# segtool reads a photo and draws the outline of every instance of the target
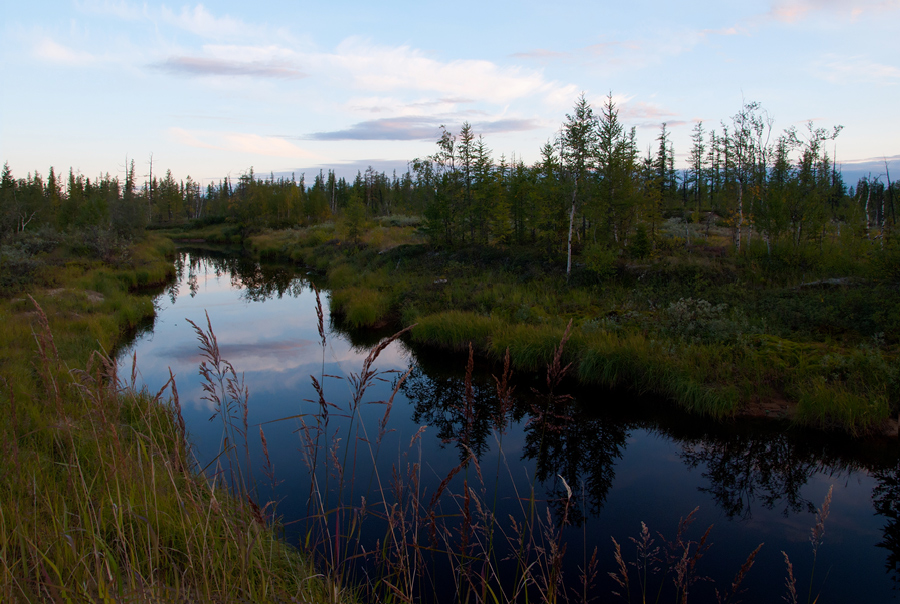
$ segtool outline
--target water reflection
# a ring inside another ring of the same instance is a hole
[[[567,412],[568,421],[559,421],[563,415],[541,414],[529,425],[522,454],[523,459],[536,459],[536,478],[543,483],[547,483],[551,505],[559,518],[562,513],[562,506],[568,495],[567,485],[573,490],[576,497],[585,499],[568,511],[568,520],[578,527],[585,521],[584,510],[591,516],[599,515],[615,478],[615,464],[622,458],[630,432],[628,424],[616,422],[600,417],[591,417],[571,403]]]
[[[629,425],[609,418],[590,416],[570,398],[542,394],[526,383],[519,382],[513,406],[507,411],[508,417],[497,418],[502,409],[495,378],[486,371],[473,375],[468,386],[464,376],[440,371],[425,361],[425,370],[420,360],[401,389],[413,405],[412,422],[436,427],[438,436],[445,445],[454,444],[462,461],[472,452],[480,459],[494,446],[502,445],[507,420],[525,427],[512,429],[524,432],[519,455],[523,465],[534,467],[534,477],[542,487],[543,496],[554,511],[556,520],[561,521],[563,503],[568,497],[567,484],[578,504],[567,510],[567,522],[580,526],[584,521],[584,509],[590,517],[599,515],[615,477],[615,464],[622,456],[629,433]],[[504,451],[514,458],[515,452]],[[526,491],[518,495],[528,497]]]
[[[296,270],[291,265],[271,263],[261,263],[246,255],[238,253],[233,254],[208,250],[186,250],[175,259],[176,281],[167,288],[166,293],[170,301],[174,305],[180,292],[179,284],[184,281],[188,287],[190,297],[195,297],[200,290],[200,278],[228,276],[232,288],[240,292],[241,298],[248,302],[264,302],[269,299],[279,299],[286,295],[293,297],[299,297],[308,285],[307,279],[298,278]]]
[[[886,549],[888,553],[885,565],[887,573],[891,576],[895,590],[900,590],[900,464],[893,467],[874,471],[873,476],[878,481],[873,490],[872,500],[876,513],[886,519],[886,523],[883,529],[883,540],[878,543],[877,547]]]
[[[727,516],[748,519],[752,517],[754,503],[768,509],[779,507],[786,518],[790,513],[814,512],[817,506],[802,495],[801,490],[817,472],[832,472],[807,452],[799,451],[795,443],[783,434],[761,436],[753,435],[738,435],[726,440],[685,442],[681,458],[690,469],[705,468],[702,474],[710,484],[700,490],[709,493]]]
[[[428,425],[437,429],[437,436],[445,446],[452,444],[457,450],[460,462],[469,457],[469,450],[481,459],[490,447],[488,440],[494,436],[495,418],[499,405],[495,386],[482,378],[474,380],[467,391],[465,380],[453,375],[427,375],[420,365],[415,365],[401,390],[413,406],[412,423],[420,425]]]

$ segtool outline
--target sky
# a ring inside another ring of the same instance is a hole
[[[307,175],[329,168],[349,178],[370,165],[379,170],[405,172],[408,161],[434,153],[442,125],[455,134],[467,120],[495,155],[535,163],[544,144],[554,138],[582,92],[597,111],[611,93],[626,127],[634,126],[642,153],[654,145],[663,121],[671,133],[678,165],[685,165],[695,124],[720,131],[746,102],[758,102],[774,120],[774,135],[788,128],[844,126],[830,151],[847,170],[884,172],[884,158],[900,178],[900,0],[604,1],[458,1],[453,3],[332,1],[317,4],[293,1],[168,3],[121,0],[0,0],[0,157],[19,178],[33,171],[121,175],[132,159],[139,177],[170,169],[176,178],[206,182],[248,172]]]

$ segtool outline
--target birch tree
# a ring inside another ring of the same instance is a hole
[[[567,119],[562,132],[562,158],[567,171],[572,179],[572,198],[569,216],[569,224],[567,250],[567,280],[571,272],[572,262],[572,245],[575,216],[578,206],[580,192],[584,194],[588,190],[587,181],[595,162],[597,143],[597,121],[589,104],[583,92],[576,103],[572,114],[567,114]]]

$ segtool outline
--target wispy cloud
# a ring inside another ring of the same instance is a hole
[[[402,116],[421,117],[425,115],[445,115],[458,112],[460,105],[470,105],[476,102],[473,98],[455,97],[427,98],[409,101],[395,97],[370,96],[352,98],[343,105],[348,111],[354,113],[388,114],[397,117]]]
[[[177,142],[185,146],[247,154],[298,159],[313,159],[317,157],[314,153],[298,147],[282,137],[264,136],[248,133],[197,131],[173,127],[169,129],[170,136]]]
[[[535,50],[514,53],[509,56],[522,59],[530,59],[543,60],[564,58],[570,56],[570,53],[540,48]]]
[[[163,5],[160,12],[163,21],[169,24],[188,31],[200,37],[214,39],[233,39],[244,38],[249,36],[254,37],[261,33],[260,28],[228,15],[216,16],[211,13],[200,3],[192,8],[185,6],[177,13]]]
[[[249,39],[270,40],[276,37],[289,38],[285,30],[246,21],[227,14],[217,15],[210,11],[201,3],[183,6],[179,9],[174,9],[163,4],[159,6],[152,6],[144,2],[131,2],[127,0],[76,0],[75,5],[81,11],[103,16],[109,16],[128,21],[147,21],[157,28],[172,27],[185,31],[207,40],[245,40]]]
[[[323,141],[346,140],[420,140],[435,141],[440,137],[440,126],[446,124],[452,130],[454,126],[450,120],[439,120],[430,116],[402,116],[404,117],[388,118],[361,122],[343,130],[315,133],[303,138]],[[479,134],[512,132],[536,129],[542,126],[536,120],[524,119],[500,119],[492,121],[476,122],[472,124],[474,131]]]
[[[829,12],[847,15],[853,18],[866,14],[873,14],[900,9],[900,0],[775,0],[767,13],[766,17],[789,23],[796,22],[818,13]]]
[[[91,13],[110,16],[129,21],[148,17],[148,8],[146,4],[141,5],[123,0],[75,0],[74,5],[78,10]]]
[[[295,79],[307,77],[306,74],[292,66],[278,63],[254,61],[250,62],[244,62],[202,57],[179,56],[169,58],[151,66],[170,73],[193,76],[244,76]]]
[[[879,157],[873,157],[858,159],[845,160],[840,163],[845,164],[852,165],[867,164],[871,164],[875,165],[880,164],[883,169],[885,163],[886,161],[889,167],[892,165],[892,162],[900,162],[900,154],[896,155]]]
[[[632,101],[631,98],[626,98],[619,102],[614,96],[614,100],[619,106],[619,112],[622,119],[658,120],[659,122],[666,121],[664,118],[676,115],[668,110],[654,103],[639,101]]]
[[[629,72],[649,67],[688,53],[717,36],[730,36],[741,32],[738,28],[732,27],[717,29],[696,29],[675,26],[649,31],[636,38],[617,40],[606,40],[579,48],[575,54],[593,70],[604,75],[615,73]]]
[[[356,124],[347,129],[335,131],[314,133],[307,136],[308,139],[324,141],[347,140],[436,140],[440,133],[440,125],[429,118],[407,116],[365,121]]]
[[[851,82],[881,85],[895,85],[900,83],[900,67],[872,61],[866,57],[857,55],[844,57],[833,56],[821,61],[817,66],[818,75],[829,82],[836,83],[846,83]]]
[[[487,60],[459,60],[441,62],[407,46],[394,47],[374,45],[358,38],[350,38],[339,45],[334,53],[309,58],[322,63],[324,69],[341,76],[347,76],[355,87],[371,91],[393,91],[397,90],[434,92],[451,97],[465,97],[495,103],[505,103],[522,98],[550,94],[561,85],[546,80],[540,71],[524,69],[519,67],[502,67]]]
[[[35,44],[33,49],[34,55],[40,59],[49,62],[70,65],[77,65],[82,66],[98,62],[99,58],[88,52],[73,49],[48,38],[43,38]]]

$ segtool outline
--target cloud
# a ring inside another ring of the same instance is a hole
[[[440,126],[450,120],[439,120],[433,117],[421,116],[404,116],[360,122],[344,130],[314,133],[304,138],[315,140],[325,141],[346,140],[421,140],[436,141],[440,135]],[[491,121],[472,123],[473,129],[478,133],[501,133],[536,129],[542,126],[536,120],[526,119],[500,119]]]
[[[820,77],[830,82],[844,84],[848,82],[866,83],[880,85],[890,85],[900,83],[900,68],[895,65],[889,65],[872,61],[863,56],[858,55],[845,57],[833,56],[819,63],[817,67]]]
[[[250,25],[240,20],[227,15],[216,17],[201,4],[197,4],[192,9],[186,6],[177,14],[164,5],[161,9],[161,16],[163,21],[169,24],[183,29],[201,37],[215,39],[232,39],[250,37],[259,37],[263,33],[261,28]]]
[[[98,62],[98,58],[90,53],[82,51],[74,50],[48,38],[43,38],[34,46],[34,54],[41,59],[50,62],[71,65],[85,65]]]
[[[363,173],[370,167],[379,172],[403,174],[409,169],[409,159],[401,159],[369,158],[342,162],[326,163],[309,166],[301,166],[289,171],[274,171],[275,176],[288,178],[302,174],[310,175],[317,173],[321,170],[326,172],[330,170],[334,171],[337,177],[352,180],[358,172]]]
[[[305,159],[316,158],[315,154],[300,148],[281,137],[263,136],[255,134],[224,132],[192,131],[173,127],[168,129],[170,135],[177,142],[183,145],[192,147],[276,157],[299,159]]]
[[[323,70],[344,78],[345,73],[356,87],[372,91],[406,90],[429,91],[452,97],[463,97],[496,103],[507,103],[517,99],[552,93],[560,85],[545,80],[541,72],[517,67],[501,67],[487,60],[458,60],[443,62],[428,57],[418,51],[407,46],[391,47],[370,44],[358,38],[349,38],[340,44],[334,53],[310,58],[322,63]]]
[[[458,112],[459,105],[468,105],[476,103],[474,99],[465,97],[446,97],[417,100],[415,101],[403,100],[393,97],[372,96],[352,98],[343,105],[349,112],[381,114],[388,114],[394,117],[404,116],[415,117],[421,117],[425,115],[446,115]]]
[[[701,30],[674,26],[647,32],[640,38],[604,41],[579,48],[576,52],[577,56],[600,74],[606,75],[613,73],[629,72],[659,64],[691,51],[714,36],[721,35],[733,35],[739,31],[735,28],[709,29]]]
[[[855,167],[857,166],[864,165],[881,166],[882,170],[886,161],[890,168],[893,162],[900,162],[900,154],[897,155],[878,157],[874,157],[859,159],[845,160],[838,163],[845,165],[851,165]]]
[[[219,347],[222,358],[226,358],[236,364],[236,359],[278,357],[313,346],[315,342],[308,340],[278,340],[252,343],[221,343]],[[196,345],[193,343],[161,349],[160,353],[186,364],[200,364],[201,356]]]
[[[490,122],[480,123],[475,123],[473,127],[477,133],[496,133],[517,132],[538,129],[544,126],[538,120],[530,119],[501,119]]]
[[[290,79],[298,79],[308,77],[305,73],[287,64],[257,61],[245,62],[211,58],[183,56],[169,58],[151,66],[177,75],[202,76],[245,76]]]
[[[871,14],[900,9],[900,0],[775,0],[765,16],[782,22],[793,23],[816,13],[825,12],[841,13],[854,18],[864,14]]]
[[[102,15],[110,15],[125,20],[133,21],[147,16],[147,8],[146,4],[140,6],[130,3],[125,0],[81,0],[74,3],[75,7],[79,10]]]
[[[563,58],[570,56],[570,53],[550,50],[541,48],[530,51],[513,53],[509,56],[516,58],[545,60]]]
[[[436,140],[440,134],[440,124],[436,124],[432,119],[420,117],[396,117],[361,122],[343,130],[310,134],[307,139],[324,141],[347,140]]]
[[[614,96],[613,100],[618,105],[620,117],[624,119],[650,119],[664,121],[666,120],[662,119],[676,114],[653,103],[649,103],[640,101],[631,101],[629,97],[620,101]]]
[[[147,21],[157,27],[166,26],[174,27],[191,33],[198,37],[212,40],[271,39],[276,36],[284,38],[288,37],[283,29],[274,30],[268,26],[253,24],[228,15],[217,16],[211,12],[201,3],[191,6],[185,5],[176,11],[163,4],[157,8],[144,3],[133,3],[126,0],[76,0],[76,6],[79,10],[103,16],[109,16],[128,21]]]

